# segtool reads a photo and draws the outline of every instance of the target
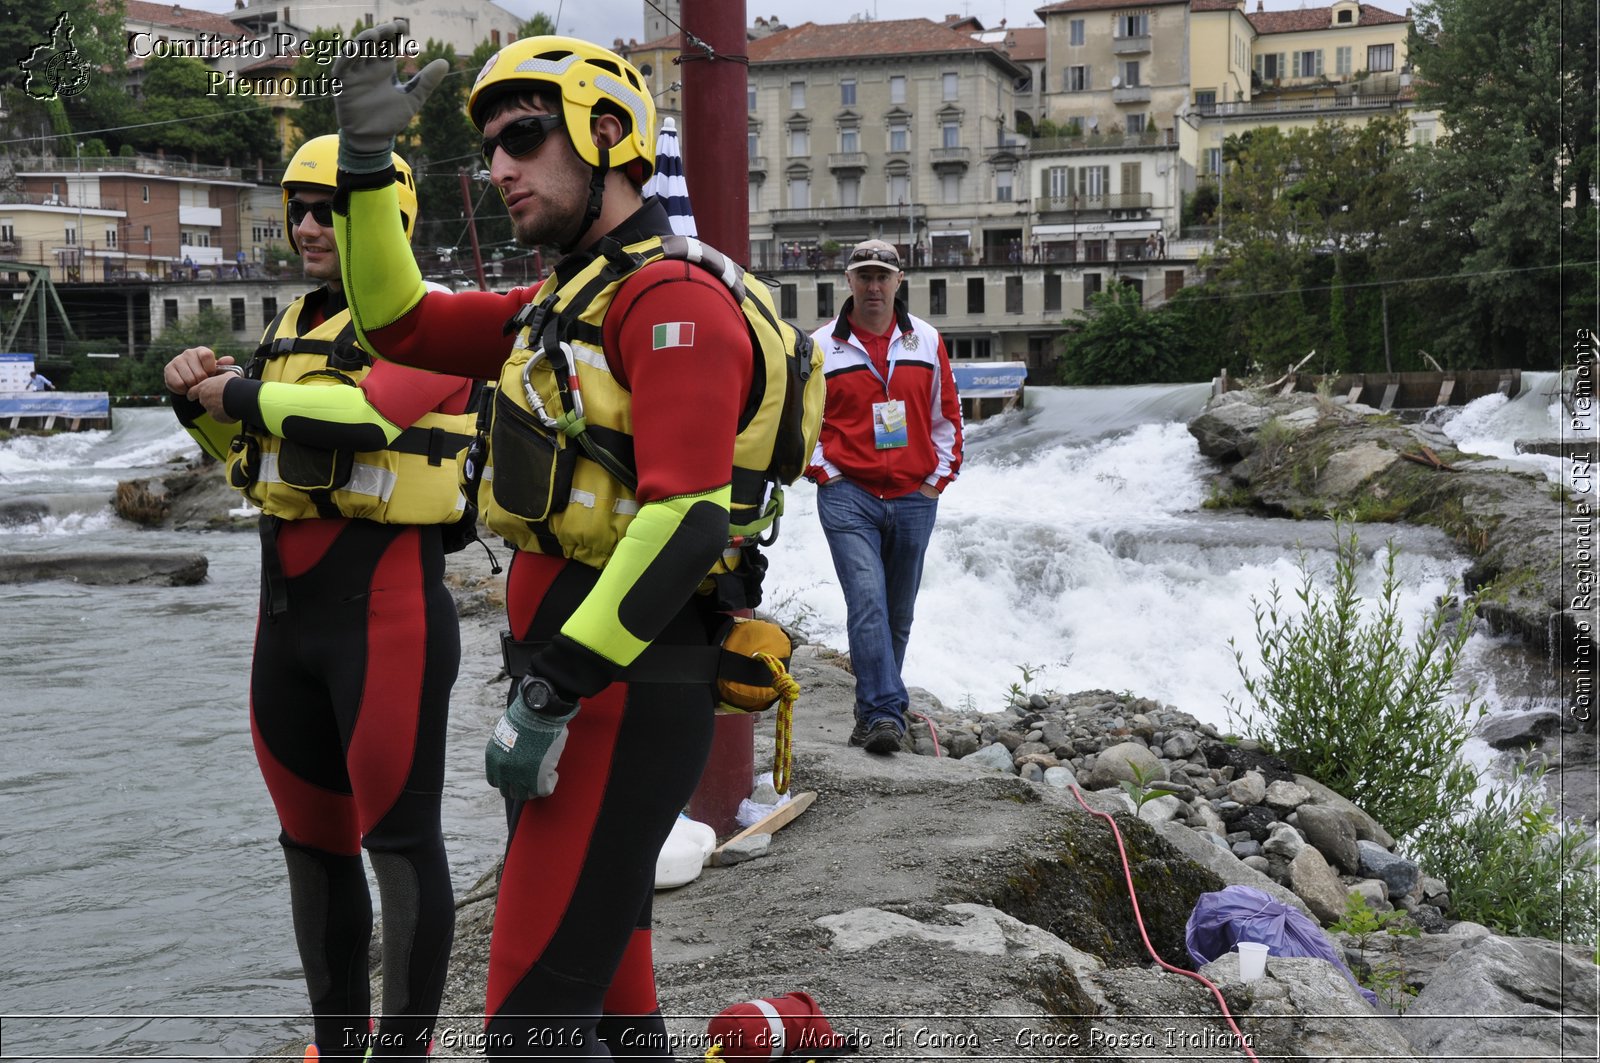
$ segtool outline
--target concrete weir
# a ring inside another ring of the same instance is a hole
[[[201,553],[82,551],[52,553],[13,553],[0,556],[0,584],[14,584],[56,580],[92,585],[126,585],[191,586],[205,581],[208,569],[207,557]]]

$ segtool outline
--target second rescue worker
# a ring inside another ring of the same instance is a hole
[[[648,87],[633,66],[612,52],[575,38],[546,36],[513,42],[486,63],[468,99],[470,116],[483,135],[483,158],[523,246],[557,246],[564,256],[539,289],[447,294],[426,291],[394,217],[390,148],[445,70],[434,64],[400,87],[390,63],[345,61],[334,68],[349,88],[336,100],[340,122],[341,248],[352,312],[367,345],[386,359],[498,381],[483,502],[489,526],[517,546],[507,583],[508,620],[521,657],[507,665],[520,680],[487,748],[488,777],[507,796],[510,832],[491,945],[484,1042],[490,1056],[583,1057],[670,1053],[656,1001],[649,936],[655,858],[697,782],[709,750],[715,706],[711,677],[687,664],[710,651],[730,603],[710,576],[725,559],[731,529],[748,521],[772,447],[784,356],[757,322],[756,294],[672,253],[691,245],[675,240],[663,204],[639,191],[654,169],[655,112]],[[392,23],[362,34],[391,38],[400,30]]]

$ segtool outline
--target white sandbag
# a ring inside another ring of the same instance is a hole
[[[692,881],[699,876],[709,855],[716,845],[716,833],[710,826],[680,814],[658,856],[655,874],[655,888],[661,889],[677,887]]]

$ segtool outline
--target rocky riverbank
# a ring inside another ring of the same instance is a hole
[[[1241,983],[1231,954],[1205,965],[1257,1055],[1393,1059],[1594,1055],[1597,1037],[1591,1007],[1600,979],[1588,953],[1546,941],[1498,937],[1479,926],[1448,920],[1448,890],[1396,854],[1380,826],[1309,779],[1288,774],[1259,752],[1224,742],[1176,709],[1100,691],[1020,705],[983,719],[948,712],[926,692],[916,692],[917,707],[939,734],[942,755],[872,757],[847,746],[853,681],[842,659],[825,648],[802,646],[793,669],[804,690],[794,718],[794,790],[818,793],[813,807],[774,836],[764,858],[706,870],[688,886],[656,893],[654,937],[661,999],[680,1059],[701,1055],[707,1018],[734,1002],[799,989],[815,995],[839,1028],[861,1035],[866,1058],[911,1059],[957,1057],[1242,1058],[1209,992],[1194,981],[1158,969],[1143,948],[1111,829],[1081,807],[1068,784],[1070,773],[1091,808],[1113,813],[1125,839],[1145,928],[1161,957],[1186,968],[1185,923],[1201,895],[1234,883],[1251,885],[1322,922],[1355,889],[1379,909],[1400,906],[1438,932],[1371,943],[1364,955],[1342,938],[1345,960],[1359,973],[1386,966],[1417,992],[1401,1016],[1369,1005],[1333,966],[1317,958],[1273,957],[1264,981]],[[441,1059],[474,1059],[485,981],[494,878],[492,871],[463,903],[439,1038]],[[1136,762],[1175,785],[1134,815],[1120,782]],[[495,619],[485,612],[468,620],[465,645],[486,656]],[[772,720],[757,732],[757,765],[772,756]],[[912,738],[931,754],[932,736],[925,721]]]
[[[1596,763],[1600,753],[1592,701],[1597,629],[1591,595],[1573,593],[1593,571],[1592,537],[1575,534],[1569,515],[1586,513],[1593,528],[1593,505],[1571,498],[1566,488],[1504,461],[1460,452],[1448,436],[1426,423],[1407,423],[1392,414],[1307,393],[1276,394],[1240,389],[1215,398],[1189,425],[1203,453],[1217,462],[1211,501],[1215,506],[1298,518],[1348,514],[1357,521],[1401,521],[1438,527],[1472,559],[1464,575],[1465,590],[1478,596],[1479,614],[1492,629],[1517,635],[1548,660],[1569,701],[1565,712],[1545,711],[1484,720],[1479,737],[1508,756],[1534,759],[1545,765],[1547,788],[1566,814],[1595,822],[1597,806]],[[1572,664],[1586,662],[1588,681],[1583,683]]]
[[[1584,607],[1562,592],[1572,583],[1564,576],[1576,545],[1564,531],[1568,490],[1501,460],[1463,453],[1443,431],[1424,423],[1408,423],[1365,405],[1340,403],[1314,394],[1273,395],[1254,390],[1237,390],[1218,396],[1188,425],[1203,454],[1219,463],[1212,497],[1215,505],[1299,518],[1348,514],[1358,521],[1402,521],[1439,527],[1473,559],[1464,576],[1466,591],[1479,595],[1481,616],[1497,630],[1513,632],[1543,651],[1588,641],[1592,661],[1596,635],[1592,606]]]

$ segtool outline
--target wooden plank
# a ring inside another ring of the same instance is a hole
[[[49,430],[53,428],[55,423],[56,415],[50,415],[45,418],[42,428],[45,430]]]
[[[1279,393],[1279,397],[1286,397],[1295,391],[1297,380],[1292,374],[1288,377],[1287,382]]]
[[[1399,383],[1390,383],[1386,385],[1383,398],[1379,407],[1380,411],[1387,412],[1392,408],[1399,387]]]
[[[1452,378],[1443,381],[1441,387],[1434,405],[1440,407],[1447,406],[1454,388],[1455,380]]]
[[[761,833],[771,834],[789,823],[810,807],[817,795],[813,790],[800,794],[732,837],[711,852],[709,859],[713,866],[718,864],[721,852],[729,845],[753,835]]]
[[[1364,383],[1358,380],[1350,389],[1347,396],[1347,404],[1353,404],[1357,403],[1364,388]]]

